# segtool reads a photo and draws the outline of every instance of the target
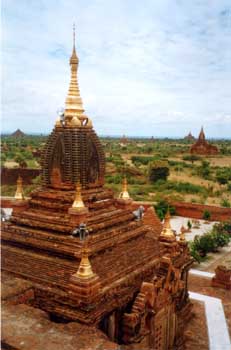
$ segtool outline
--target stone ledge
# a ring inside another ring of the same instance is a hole
[[[106,349],[109,350],[119,350],[119,345],[109,341],[107,337],[99,330],[94,327],[89,327],[73,322],[66,324],[51,322],[47,313],[38,309],[36,309],[30,306],[21,304],[22,305],[4,305],[2,309],[2,340],[3,348],[7,349],[34,350],[88,350]]]
[[[2,289],[1,298],[3,302],[12,303],[14,304],[25,303],[30,300],[34,299],[34,294],[33,285],[32,283],[27,281],[20,278],[18,278],[4,272],[1,277],[2,283]]]

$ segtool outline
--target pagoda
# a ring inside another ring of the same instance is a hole
[[[192,135],[191,130],[188,135],[184,137],[184,140],[191,142],[195,141],[196,140],[194,136]]]
[[[214,155],[218,154],[218,148],[214,145],[212,145],[206,141],[205,134],[203,128],[204,127],[202,127],[198,138],[196,142],[191,146],[190,150],[191,154],[208,155]]]
[[[19,129],[18,129],[10,135],[13,137],[20,138],[21,138],[27,135],[24,134],[26,133],[24,133]]]
[[[191,306],[188,296],[187,277],[192,261],[185,241],[177,241],[171,231],[169,215],[163,228],[153,211],[153,220],[145,221],[146,214],[139,208],[134,211],[134,204],[128,193],[127,183],[124,179],[122,194],[116,199],[112,190],[104,187],[105,157],[100,141],[93,128],[91,119],[85,114],[79,88],[77,75],[79,62],[74,41],[72,54],[70,59],[71,77],[63,115],[56,122],[53,130],[48,138],[42,157],[42,186],[31,193],[30,199],[25,199],[22,194],[22,179],[18,180],[17,194],[12,205],[14,209],[11,218],[2,224],[2,269],[14,275],[30,281],[33,285],[34,291],[33,306],[46,311],[54,318],[65,321],[74,321],[101,328],[113,342],[128,343],[137,342],[148,335],[157,349],[182,348],[184,325],[188,318]]]

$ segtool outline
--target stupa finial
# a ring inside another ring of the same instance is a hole
[[[75,199],[72,205],[72,208],[74,208],[78,210],[85,208],[84,201],[83,203],[81,192],[81,185],[79,181],[78,181],[76,185],[76,190]]]
[[[167,213],[166,213],[164,222],[162,231],[160,235],[160,237],[163,237],[173,239],[175,240],[175,235],[171,227],[170,221],[171,217],[169,207],[168,208]]]
[[[14,198],[18,200],[23,200],[24,198],[22,183],[23,181],[22,182],[22,178],[19,174],[17,181],[17,186]]]
[[[128,192],[127,180],[126,176],[124,176],[122,184],[122,191],[119,196],[120,200],[121,199],[127,200],[130,199],[130,196]]]
[[[83,244],[82,250],[81,253],[81,259],[79,267],[77,272],[75,276],[80,278],[83,279],[87,279],[95,276],[94,272],[92,270],[91,264],[89,260],[89,257],[88,240],[86,239]]]
[[[72,54],[70,58],[71,74],[71,78],[68,93],[65,104],[65,113],[64,111],[65,120],[68,124],[70,123],[73,117],[78,117],[77,118],[82,116],[84,112],[82,100],[80,94],[80,92],[78,82],[77,72],[79,61],[76,51],[75,42],[75,24],[73,24],[73,47]]]

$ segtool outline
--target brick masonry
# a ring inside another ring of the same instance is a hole
[[[177,215],[184,217],[189,217],[197,219],[202,219],[204,211],[206,210],[210,212],[211,216],[210,220],[213,221],[224,221],[231,220],[231,208],[227,208],[214,206],[204,205],[192,203],[176,202],[172,202],[174,203],[170,203],[175,207],[176,212],[176,216]]]

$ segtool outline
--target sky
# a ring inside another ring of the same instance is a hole
[[[50,133],[57,118],[57,111],[64,106],[69,83],[70,73],[69,59],[72,49],[72,29],[74,21],[76,26],[76,47],[79,60],[79,84],[86,114],[92,119],[95,130],[101,135],[114,135],[167,137],[183,137],[190,131],[197,136],[203,124],[207,136],[213,138],[231,137],[231,0],[225,0],[86,0],[2,0],[2,132],[12,132],[19,128],[25,132],[42,133]]]

